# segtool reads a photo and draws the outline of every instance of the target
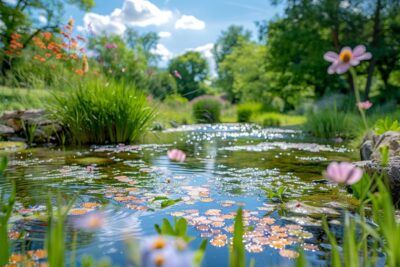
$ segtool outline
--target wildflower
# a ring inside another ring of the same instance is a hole
[[[67,25],[64,27],[70,32],[72,32],[74,25],[74,20],[71,16],[70,19],[68,21]]]
[[[106,219],[103,213],[99,212],[92,212],[87,214],[86,214],[74,220],[74,226],[79,229],[87,231],[94,231],[100,228],[105,224],[106,220]]]
[[[328,70],[329,75],[334,73],[341,74],[345,73],[351,66],[357,66],[363,60],[368,60],[372,58],[372,54],[366,51],[365,45],[359,45],[352,50],[350,47],[345,47],[341,50],[340,54],[330,51],[324,54],[324,59],[327,61],[332,63]]]
[[[89,70],[89,65],[88,60],[86,55],[83,55],[82,62],[82,69],[84,73],[87,73]]]
[[[365,101],[363,102],[358,102],[357,104],[358,108],[363,110],[367,110],[372,107],[373,104],[369,101]]]
[[[193,253],[187,247],[182,245],[183,240],[174,239],[161,236],[154,236],[144,239],[141,243],[141,266],[146,267],[189,267],[193,266]],[[162,247],[158,246],[162,243]],[[160,239],[162,242],[160,243]]]
[[[350,163],[344,162],[340,163],[332,162],[334,163],[330,163],[325,174],[326,177],[331,180],[337,183],[344,183],[348,185],[352,185],[352,184],[356,183],[362,178],[363,172],[361,169]]]
[[[174,72],[174,76],[179,79],[182,79],[182,77],[180,73],[176,70]]]
[[[182,151],[177,149],[172,149],[174,150],[169,150],[167,153],[169,159],[173,161],[184,162],[186,158],[186,154]]]
[[[113,43],[108,43],[103,46],[107,49],[114,49],[118,47],[117,44]]]

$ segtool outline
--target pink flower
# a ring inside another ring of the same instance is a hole
[[[373,104],[369,101],[365,101],[363,102],[358,102],[357,104],[358,108],[363,110],[367,110],[372,107]]]
[[[351,66],[357,66],[363,60],[368,60],[372,58],[372,54],[366,51],[366,47],[363,45],[359,45],[352,50],[350,47],[343,47],[340,54],[330,51],[324,54],[324,59],[327,61],[332,63],[328,69],[328,74],[335,74],[333,73],[341,74],[345,73]]]
[[[100,228],[105,224],[106,220],[105,216],[103,213],[99,212],[93,212],[86,214],[81,217],[76,219],[74,222],[74,226],[79,229],[87,231],[92,231],[96,230]]]
[[[182,79],[182,77],[180,73],[176,70],[174,72],[174,76],[179,79]]]
[[[96,166],[92,164],[87,166],[86,167],[86,171],[91,172],[93,172],[95,170]]]
[[[363,172],[361,169],[350,163],[344,162],[340,163],[332,162],[334,163],[330,163],[325,173],[324,173],[326,177],[327,178],[337,183],[344,183],[348,185],[352,185],[352,184],[356,183],[362,178]]]
[[[107,43],[107,45],[106,43],[104,47],[108,49],[114,49],[118,47],[117,44],[113,43]]]
[[[169,159],[173,161],[184,162],[186,158],[186,154],[182,151],[177,149],[172,149],[174,150],[169,150],[167,153]]]

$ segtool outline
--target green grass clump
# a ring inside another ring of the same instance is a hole
[[[242,103],[244,104],[239,104],[237,107],[237,121],[240,122],[250,122],[253,114],[260,112],[262,105],[261,103]]]
[[[202,98],[197,100],[193,103],[193,107],[192,105],[194,119],[199,123],[215,123],[220,122],[221,106],[221,102],[216,99],[212,97],[200,97]]]
[[[137,91],[134,87],[122,83],[112,82],[105,84],[99,80],[93,80],[82,84],[76,88],[71,89],[63,97],[55,96],[49,109],[53,114],[57,120],[63,124],[66,132],[67,140],[74,144],[94,144],[117,143],[128,143],[135,142],[147,129],[154,116],[154,109],[148,106],[145,96]]]
[[[363,127],[359,120],[360,120],[359,116],[355,115],[355,114],[338,111],[336,107],[331,108],[326,108],[321,110],[310,112],[306,115],[306,122],[303,126],[304,130],[311,133],[314,137],[333,138],[337,137],[346,138],[350,138],[354,137],[358,127]]]

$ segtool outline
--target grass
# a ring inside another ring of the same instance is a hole
[[[51,96],[51,91],[44,89],[33,89],[13,88],[0,86],[0,112],[7,110],[25,109],[32,108],[43,108],[46,102]]]
[[[84,144],[127,143],[132,143],[137,141],[147,130],[154,116],[155,110],[148,105],[145,96],[133,87],[123,83],[111,82],[106,85],[101,80],[95,80],[83,83],[77,88],[73,88],[62,96],[55,96],[49,108],[56,120],[62,123],[65,128],[67,139],[70,143],[79,145]]]

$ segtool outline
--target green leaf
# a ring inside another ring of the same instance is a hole
[[[177,222],[175,228],[176,228],[175,231],[176,232],[178,236],[183,237],[186,235],[187,229],[187,222],[184,218],[180,218]]]
[[[157,233],[161,235],[162,233],[161,227],[157,224],[154,225],[154,226]]]
[[[169,198],[165,196],[159,196],[155,197],[152,201],[153,202],[163,200],[169,200]]]
[[[5,157],[0,157],[0,175],[3,174],[3,173],[7,167],[8,163],[8,158],[4,156]]]
[[[371,180],[370,176],[368,174],[364,174],[361,180],[351,186],[353,195],[355,197],[361,201],[364,201],[367,197],[370,190],[371,184],[372,183]]]
[[[201,243],[199,248],[198,248],[194,254],[194,265],[199,267],[199,265],[200,267],[204,258],[206,248],[208,243],[206,239],[203,239]]]
[[[232,267],[245,267],[246,262],[245,255],[245,249],[243,241],[244,230],[243,221],[243,213],[242,208],[239,208],[235,219],[234,228],[233,239],[233,243],[232,247],[230,251],[230,257],[229,266]]]
[[[175,236],[175,232],[173,228],[168,220],[164,218],[163,221],[162,227],[161,229],[161,233],[164,235],[168,235]]]
[[[179,199],[171,200],[172,199],[165,200],[161,202],[161,208],[165,208],[173,205],[181,201],[182,200],[180,197]]]

